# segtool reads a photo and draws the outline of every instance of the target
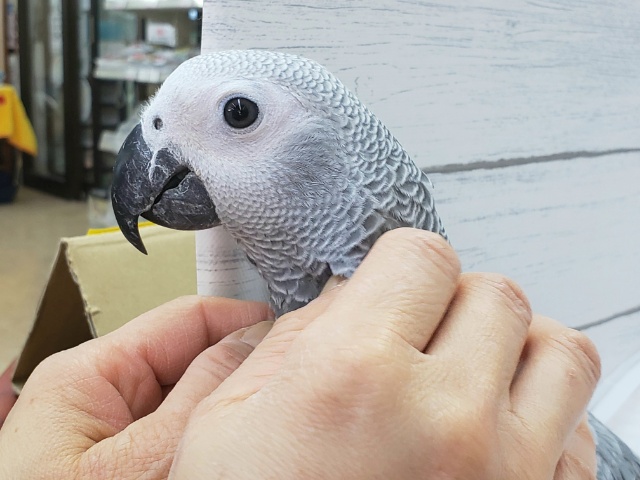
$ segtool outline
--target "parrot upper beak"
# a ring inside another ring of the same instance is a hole
[[[202,181],[165,149],[159,150],[155,156],[155,165],[150,176],[151,162],[153,155],[142,135],[142,128],[139,123],[128,136],[118,154],[115,166],[111,193],[114,212],[121,230],[128,241],[143,253],[147,253],[138,230],[138,218],[141,216],[159,225],[181,230],[196,230],[209,228],[221,224],[215,207]]]

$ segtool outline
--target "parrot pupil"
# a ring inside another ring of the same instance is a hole
[[[251,100],[241,97],[236,97],[227,102],[224,109],[224,116],[225,120],[231,127],[239,129],[247,128],[257,120],[259,113],[258,106]]]

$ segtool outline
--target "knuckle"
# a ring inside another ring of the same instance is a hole
[[[30,377],[33,378],[37,378],[41,376],[47,376],[61,368],[65,364],[66,351],[57,352],[47,357],[39,363],[33,371]]]
[[[323,398],[333,403],[341,403],[344,408],[348,408],[354,402],[366,402],[374,397],[383,396],[402,387],[408,381],[409,369],[402,372],[398,366],[403,364],[392,357],[388,344],[383,339],[356,346],[352,345],[348,347],[335,345],[325,345],[327,355],[316,355],[323,360],[314,362],[313,367],[307,370],[309,375],[313,375],[315,389],[311,393],[314,398]]]
[[[29,377],[29,384],[37,384],[42,388],[45,386],[53,387],[60,385],[72,383],[73,379],[78,376],[75,366],[82,365],[85,360],[85,356],[72,355],[69,350],[65,350],[51,354],[38,364]]]
[[[346,348],[340,348],[334,351],[334,363],[342,372],[342,374],[350,379],[357,379],[366,377],[370,375],[377,365],[384,363],[388,354],[385,347],[378,341],[367,342],[366,348],[365,346]]]
[[[138,318],[150,318],[159,313],[164,315],[171,314],[178,316],[186,316],[190,317],[194,316],[202,318],[207,318],[206,297],[202,297],[197,295],[185,295],[173,299],[146,312],[141,314]]]
[[[429,231],[405,227],[391,230],[382,235],[376,244],[378,250],[390,251],[395,252],[400,251],[409,253],[418,260],[422,262],[426,260],[442,271],[445,275],[456,279],[461,269],[459,258],[449,243],[440,235]]]
[[[530,303],[522,288],[513,280],[501,274],[493,273],[484,273],[482,274],[472,274],[465,278],[466,281],[474,284],[474,288],[479,290],[488,291],[499,301],[506,306],[524,322],[528,326],[532,320],[532,311]]]
[[[589,465],[583,460],[565,451],[557,464],[554,476],[554,480],[570,479],[593,480],[597,479],[597,471]]]
[[[601,362],[599,354],[593,342],[584,334],[576,330],[569,328],[564,328],[559,334],[553,337],[555,345],[573,366],[577,367],[586,374],[588,381],[595,386],[601,375]]]
[[[191,311],[197,311],[203,308],[204,304],[203,297],[196,295],[184,295],[169,301],[167,305],[174,309],[182,311],[183,310],[188,312]]]
[[[185,295],[177,298],[158,308],[168,309],[177,315],[190,317],[195,316],[203,320],[208,321],[215,317],[217,311],[233,304],[237,313],[240,318],[249,316],[251,312],[250,303],[222,297],[193,295]]]

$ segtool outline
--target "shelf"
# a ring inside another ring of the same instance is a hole
[[[146,44],[136,44],[123,49],[118,56],[108,56],[96,58],[93,75],[95,79],[133,81],[141,83],[157,84],[163,82],[181,63],[197,54],[197,50],[179,49],[162,49]]]
[[[103,130],[100,135],[99,143],[97,148],[102,152],[117,155],[127,135],[123,135],[117,131]]]
[[[106,0],[105,5],[105,10],[160,10],[179,9],[202,8],[203,4],[203,0]]]
[[[164,82],[171,72],[175,69],[174,65],[161,67],[140,65],[123,65],[119,68],[96,67],[93,74],[94,78],[104,80],[113,80],[134,81],[140,83],[156,84]]]
[[[199,54],[201,35],[198,30],[201,26],[203,0],[101,0],[102,24],[99,14],[94,28],[98,35],[90,77],[94,87],[92,100],[94,124],[93,137],[93,171],[96,185],[107,187],[110,182],[113,164],[124,141],[140,120],[140,103],[144,104],[156,88],[183,62]]]
[[[118,124],[116,129],[111,130],[105,129],[101,131],[99,138],[98,147],[99,151],[112,154],[117,155],[122,145],[129,134],[133,130],[140,120],[140,115],[142,106],[138,106],[126,120]]]

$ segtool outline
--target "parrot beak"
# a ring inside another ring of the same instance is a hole
[[[143,253],[147,254],[138,229],[138,220],[139,216],[163,226],[180,230],[199,230],[219,225],[220,221],[213,203],[202,181],[179,161],[166,149],[159,150],[155,155],[154,167],[151,172],[151,162],[154,156],[143,138],[141,125],[139,123],[129,135],[122,146],[116,160],[111,192],[113,209],[121,231],[130,243]]]

